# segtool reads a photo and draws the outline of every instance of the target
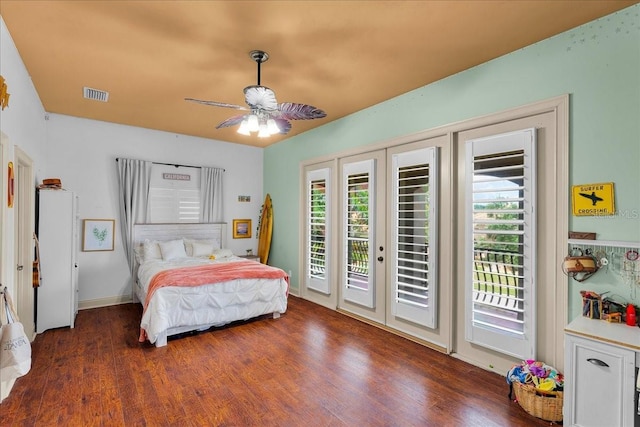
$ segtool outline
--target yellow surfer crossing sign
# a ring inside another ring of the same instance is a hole
[[[597,184],[590,184],[576,185],[572,186],[572,196],[573,214],[576,216],[590,216],[611,215],[615,213],[614,198],[614,187],[613,183],[599,183]]]

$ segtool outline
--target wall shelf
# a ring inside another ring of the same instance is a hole
[[[632,248],[640,248],[640,242],[613,241],[607,240],[595,240],[573,239],[568,239],[568,244],[573,245],[590,246],[609,247]]]

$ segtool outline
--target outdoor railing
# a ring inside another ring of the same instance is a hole
[[[349,273],[367,276],[369,272],[368,245],[369,244],[368,240],[356,240],[350,239],[348,242],[348,247]]]
[[[348,241],[348,257],[349,261],[348,270],[349,274],[354,274],[368,276],[369,268],[368,240],[351,240]],[[311,270],[313,275],[322,275],[325,271],[325,253],[324,242],[320,242],[313,245],[311,249],[312,255],[312,261]]]
[[[521,259],[522,255],[518,253],[506,251],[489,249],[474,249],[473,281],[475,300],[477,302],[497,306],[513,308],[517,305],[517,301],[523,296],[519,295],[521,287],[522,274]]]

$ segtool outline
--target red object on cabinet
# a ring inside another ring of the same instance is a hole
[[[626,324],[630,326],[636,326],[636,313],[635,308],[633,304],[628,304],[626,310]]]

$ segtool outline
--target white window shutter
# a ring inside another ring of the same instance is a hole
[[[177,189],[171,188],[151,187],[149,191],[149,218],[151,223],[196,223],[200,221],[200,189]]]
[[[535,216],[535,128],[467,141],[465,166],[466,256],[465,294],[466,300],[466,339],[471,342],[520,359],[535,358],[536,342],[535,248],[536,244]]]
[[[437,292],[438,288],[437,259],[438,250],[437,229],[437,191],[438,187],[437,158],[437,149],[432,147],[392,155],[392,160],[394,213],[392,221],[396,232],[393,236],[392,249],[394,254],[392,315],[431,328],[437,327]]]
[[[375,241],[375,234],[374,230],[375,222],[375,160],[370,159],[362,161],[344,164],[343,169],[343,228],[345,235],[343,243],[343,270],[341,274],[343,295],[345,300],[371,308],[375,308],[375,302],[374,247],[368,243]]]
[[[331,227],[331,196],[332,192],[330,176],[330,169],[326,168],[311,171],[307,173],[306,182],[306,206],[307,210],[306,239],[307,245],[305,249],[306,263],[306,287],[325,294],[330,294],[330,259],[328,252],[331,247],[330,231]]]

